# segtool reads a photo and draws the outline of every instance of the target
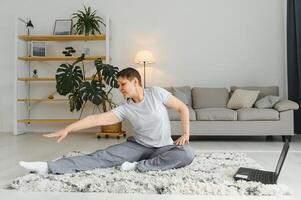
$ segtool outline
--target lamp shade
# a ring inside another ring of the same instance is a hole
[[[26,24],[26,28],[31,29],[31,30],[34,29],[34,25],[32,23],[30,19]]]
[[[147,50],[141,50],[143,51],[138,51],[136,56],[135,59],[135,63],[139,64],[143,64],[144,62],[148,64],[154,63],[155,62],[152,52]]]

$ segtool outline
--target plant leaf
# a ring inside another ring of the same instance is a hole
[[[103,78],[107,84],[111,87],[117,88],[119,87],[118,84],[117,78],[116,76],[119,70],[119,68],[108,64],[103,64],[102,60],[99,57],[96,61],[95,59],[95,66],[98,73],[100,73]]]
[[[75,66],[67,63],[65,64],[61,64],[57,70],[56,75],[56,86],[57,92],[61,95],[66,95],[80,85],[83,79],[83,74],[81,69],[79,66]]]
[[[106,86],[99,81],[97,80],[92,80],[91,83],[87,81],[83,82],[79,90],[80,95],[81,95],[84,101],[90,101],[94,104],[98,106],[99,105],[103,102],[103,98],[105,95],[104,87]]]
[[[70,110],[72,113],[76,108],[76,111],[79,111],[80,110],[82,106],[84,101],[83,100],[79,92],[79,90],[75,90],[75,91],[71,93],[68,97],[69,100]]]

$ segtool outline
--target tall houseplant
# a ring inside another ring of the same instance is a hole
[[[84,6],[84,8],[83,10],[79,10],[76,12],[72,14],[72,19],[76,21],[74,25],[73,24],[73,29],[76,34],[83,34],[87,35],[91,34],[93,35],[97,34],[101,34],[100,28],[100,24],[102,24],[105,26],[106,26],[104,22],[103,23],[103,18],[100,17],[96,15],[96,10],[92,11],[90,5],[88,8]]]
[[[87,102],[90,101],[101,112],[100,106],[101,104],[104,112],[108,111],[107,106],[111,109],[117,106],[110,97],[113,88],[118,88],[118,84],[116,76],[119,70],[120,69],[109,64],[104,64],[100,58],[96,59],[94,63],[96,72],[92,76],[92,80],[87,80],[85,74],[85,68],[83,60],[85,59],[85,55],[83,53],[76,61],[71,64],[65,63],[60,65],[56,72],[56,89],[59,94],[64,96],[68,96],[69,104],[71,112],[81,110],[79,118],[81,118],[82,113]],[[121,130],[121,123],[120,125],[119,125]]]

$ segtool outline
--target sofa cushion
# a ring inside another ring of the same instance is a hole
[[[240,121],[254,121],[271,120],[279,120],[279,112],[274,109],[267,109],[249,108],[243,108],[238,110],[237,109],[238,119]]]
[[[257,100],[269,95],[278,96],[279,96],[279,87],[277,86],[262,86],[264,87],[250,86],[241,87],[235,86],[231,86],[230,91],[230,95],[234,93],[233,92],[237,89],[253,90],[260,91],[258,96],[257,99]]]
[[[172,90],[173,95],[185,104],[189,106],[191,106],[191,96],[188,97],[187,94],[178,89],[173,87]]]
[[[196,87],[192,88],[192,98],[193,108],[197,109],[202,108],[221,107],[226,107],[229,97],[228,89],[226,88],[207,88]]]
[[[167,108],[168,116],[169,114],[169,119],[172,121],[180,121],[180,113],[179,113],[173,109]],[[194,110],[190,107],[188,107],[189,109],[189,115],[190,121],[195,121],[196,119],[196,115]]]
[[[213,120],[230,121],[237,120],[237,112],[233,110],[225,108],[204,108],[200,109],[195,109],[197,120],[208,120],[206,121]]]
[[[234,109],[247,108],[251,108],[255,102],[259,93],[259,91],[236,89],[227,104],[227,108]]]
[[[279,96],[275,96],[269,95],[270,96],[266,96],[262,98],[257,101],[256,102],[254,106],[254,107],[259,108],[273,108],[274,105],[279,101],[280,101],[280,97]]]
[[[191,93],[191,89],[190,86],[184,86],[180,87],[164,87],[167,91],[171,92],[174,96],[186,104],[186,105],[191,107],[192,105]]]

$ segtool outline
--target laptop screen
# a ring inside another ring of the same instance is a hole
[[[282,167],[288,151],[289,147],[289,143],[287,142],[285,142],[285,143],[282,150],[280,157],[277,164],[275,172],[277,176],[278,177]]]

